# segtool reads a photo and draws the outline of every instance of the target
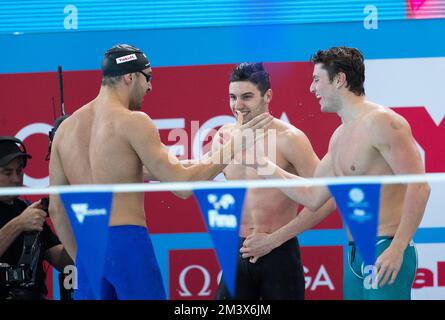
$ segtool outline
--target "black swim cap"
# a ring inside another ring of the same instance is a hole
[[[109,49],[105,54],[102,63],[102,72],[103,76],[118,76],[140,71],[141,71],[151,66],[145,54],[139,49],[133,46],[125,44],[118,44]]]

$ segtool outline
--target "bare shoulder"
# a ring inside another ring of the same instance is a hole
[[[85,123],[85,121],[88,117],[90,112],[90,108],[89,104],[83,106],[74,112],[63,121],[62,122],[57,129],[55,137],[54,136],[53,146],[57,146],[59,140],[64,140],[65,132],[72,133],[74,129],[78,123]]]
[[[282,121],[275,118],[272,124],[272,130],[274,127],[277,131],[277,155],[280,155],[281,159],[285,159],[291,166],[284,165],[283,169],[288,167],[289,172],[296,174],[302,177],[312,177],[319,162],[319,160],[313,149],[311,142],[305,133],[291,124]]]
[[[279,119],[275,118],[272,123],[270,130],[276,130],[277,138],[283,142],[284,143],[290,143],[298,141],[304,141],[308,140],[308,139],[305,133],[301,130],[291,124],[290,124]]]
[[[136,124],[140,124],[153,122],[149,115],[141,111],[134,111],[124,110],[123,119],[123,120],[131,123],[133,122]]]
[[[81,107],[75,111],[68,117],[63,121],[60,127],[61,128],[65,127],[69,128],[73,126],[77,123],[80,122],[84,122],[88,119],[92,119],[94,111],[94,104],[93,102],[89,102]]]
[[[149,115],[143,112],[137,111],[132,111],[124,110],[119,116],[119,128],[122,133],[126,134],[130,134],[135,133],[135,134],[148,133],[152,131],[157,131],[156,125]]]
[[[332,149],[337,139],[342,131],[344,127],[344,124],[340,124],[334,131],[329,139],[328,149],[328,153]]]
[[[367,115],[366,120],[367,124],[371,130],[375,133],[382,132],[400,131],[402,132],[407,130],[410,131],[410,126],[406,119],[389,108],[380,105],[376,105],[376,107]]]
[[[274,118],[269,128],[269,130],[276,130],[277,134],[278,135],[283,137],[283,138],[287,137],[288,138],[294,137],[297,135],[305,135],[302,131],[291,124],[276,118]]]
[[[403,145],[408,143],[412,143],[414,139],[411,130],[410,126],[406,119],[389,108],[381,106],[370,112],[367,116],[365,128],[368,130],[371,143],[379,149],[381,149],[388,145]]]
[[[278,119],[274,119],[271,126],[269,130],[276,130],[277,144],[281,151],[286,154],[292,150],[297,150],[302,151],[306,150],[312,152],[313,152],[312,146],[310,141],[306,134],[301,130],[290,124]]]

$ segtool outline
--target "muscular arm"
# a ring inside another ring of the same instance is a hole
[[[205,163],[211,162],[211,156],[212,152],[207,152],[200,160],[196,159],[187,159],[179,160],[179,162],[184,168],[188,168],[192,166],[196,165],[202,162]],[[146,181],[160,181],[160,180],[156,175],[151,172],[144,166],[143,167],[143,180]],[[172,191],[175,195],[183,199],[187,199],[191,194],[192,196],[192,191],[190,190],[183,190],[181,191]],[[163,144],[162,143],[162,147],[168,152],[168,151],[167,147]]]
[[[144,181],[152,180],[153,181],[161,181],[144,166],[143,169],[143,175]],[[172,191],[172,193],[182,199],[186,199],[192,195],[192,191],[190,190],[183,190],[179,191]],[[185,168],[198,164],[201,161],[197,160],[189,159],[185,159],[183,160],[179,160],[179,163]]]
[[[201,159],[187,159],[179,160],[179,162],[184,168],[188,168],[196,165],[200,163],[208,163],[212,161],[212,156],[211,156],[213,152],[217,152],[221,145],[219,145],[215,148],[212,147],[212,150],[205,154],[203,156]],[[151,180],[156,181],[161,181],[155,174],[151,172],[143,165],[143,181],[149,181]],[[183,190],[181,191],[172,191],[175,195],[183,199],[186,199],[193,194],[191,190]],[[162,147],[168,152],[168,148],[163,144],[161,143]],[[215,139],[212,141],[214,142],[217,140]]]
[[[373,132],[376,132],[372,137],[373,146],[379,151],[395,174],[424,174],[425,170],[418,150],[413,137],[408,123],[402,117],[388,113],[380,113],[373,122]],[[427,183],[420,183],[414,184],[412,183],[407,185],[407,189],[403,205],[403,209],[400,222],[391,245],[397,246],[404,250],[409,243],[421,222],[431,189]]]
[[[143,167],[143,180],[146,181],[159,181],[159,180],[155,175],[155,174],[151,172],[144,166]],[[178,161],[186,168],[192,165],[199,163],[199,160],[191,159],[186,159]],[[207,153],[206,155],[202,158],[207,159],[208,155]],[[162,145],[163,147],[167,149],[167,148],[163,143]]]
[[[49,213],[55,229],[61,242],[73,261],[74,261],[77,253],[77,247],[76,243],[67,214],[59,195],[54,195],[50,195]],[[65,185],[69,184],[64,172],[57,150],[61,136],[60,127],[59,132],[55,137],[52,148],[49,167],[50,175],[50,185]]]
[[[138,155],[147,171],[152,172],[156,179],[164,182],[179,181],[202,180],[207,180],[211,179],[219,173],[225,166],[219,160],[209,164],[197,165],[190,165],[186,169],[174,155],[169,154],[168,149],[162,144],[157,130],[153,122],[145,114],[139,113],[131,114],[132,130],[128,134],[128,138],[132,146]],[[184,199],[188,197],[192,194],[191,190],[187,190],[173,193]]]
[[[143,168],[143,180],[144,182],[153,180],[157,181],[157,179],[154,174],[152,174],[144,165]]]
[[[212,153],[207,161],[184,167],[176,157],[169,154],[167,149],[163,147],[157,130],[153,122],[148,116],[142,113],[133,113],[130,120],[132,129],[126,132],[129,141],[132,146],[142,161],[144,165],[150,172],[154,172],[157,178],[161,181],[169,182],[170,181],[189,181],[208,180],[213,178],[222,171],[232,158],[238,147],[235,143],[233,137],[216,152]],[[262,117],[250,122],[248,126],[244,125],[244,128],[249,127],[253,128],[262,127],[269,122],[269,118]]]
[[[322,207],[327,202],[331,196],[327,188],[325,187],[283,187],[281,189],[287,196],[311,210],[316,211]],[[304,180],[305,178],[288,172],[279,167],[268,159],[264,159],[265,163],[265,169],[258,172],[260,176],[266,179],[277,179],[290,180],[288,179]],[[314,172],[314,177],[320,177],[333,176],[332,161],[329,153],[328,152],[320,162]],[[297,149],[295,152],[298,157],[298,151]]]
[[[306,207],[293,219],[290,222],[268,235],[263,235],[256,238],[256,243],[254,243],[255,235],[247,238],[241,251],[243,254],[243,258],[254,257],[249,261],[254,262],[259,258],[290,239],[307,230],[313,227],[335,210],[335,202],[331,199],[321,205],[317,211],[313,212]],[[320,162],[306,136],[302,133],[291,131],[285,133],[284,147],[280,148],[283,152],[284,157],[291,163],[299,176],[311,178]],[[286,193],[289,197],[295,200],[295,194],[292,188],[283,188],[282,191]],[[296,177],[275,165],[274,166],[282,171],[280,172],[287,177]]]
[[[321,207],[318,203],[312,208],[317,210],[311,211],[307,206],[291,221],[279,229],[271,235],[275,243],[276,247],[288,240],[309,229],[315,226],[331,213],[335,210],[335,203],[332,199],[325,201],[324,199],[330,199],[330,194],[323,193],[327,188],[314,188],[305,190],[309,193],[309,197],[318,197],[319,201],[322,202]],[[313,177],[321,162],[316,155],[307,137],[302,133],[297,134],[293,132],[288,132],[285,141],[284,155],[289,162],[293,164],[298,176],[308,178]],[[289,196],[296,196],[292,188],[284,188],[283,191]],[[289,177],[291,174],[283,170]]]
[[[159,180],[155,175],[155,174],[151,172],[144,166],[143,167],[143,180],[144,182],[151,181],[159,181]],[[195,160],[191,160],[187,159],[188,160],[180,160],[179,162],[185,167],[187,167],[197,162],[193,161]]]
[[[334,200],[330,199],[318,210],[315,212],[310,211],[309,209],[305,208],[293,219],[289,222],[270,234],[253,234],[247,237],[240,251],[243,258],[253,257],[250,262],[256,262],[257,259],[267,254],[272,250],[280,246],[285,242],[314,227],[335,210],[336,206]]]
[[[419,174],[426,173],[409,126],[405,119],[391,112],[378,112],[372,120],[371,137],[372,146],[378,150],[392,170],[394,174]],[[404,252],[417,229],[422,219],[430,191],[430,186],[426,183],[420,184],[408,184],[406,191],[401,214],[401,219],[390,246],[379,256],[375,264],[377,271],[377,278],[381,287],[385,285],[389,279],[389,285],[394,282],[402,265]]]

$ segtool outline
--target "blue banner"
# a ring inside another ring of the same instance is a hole
[[[239,231],[246,189],[218,189],[210,190],[195,190],[194,193],[199,203],[204,219],[205,220],[215,248],[220,265],[223,271],[223,277],[230,294],[235,298],[235,289],[236,271],[239,254]]]
[[[361,257],[366,265],[374,265],[375,261],[377,235],[378,219],[380,203],[380,196],[381,184],[347,184],[343,185],[333,185],[327,186],[335,199],[340,212],[354,240]]]
[[[101,278],[102,280],[108,237],[108,226],[112,203],[113,195],[111,192],[98,192],[94,193],[65,193],[60,195],[71,224],[77,244],[77,255],[76,260],[81,262],[81,267],[77,270],[83,270],[89,282],[90,286],[97,298],[100,298]]]

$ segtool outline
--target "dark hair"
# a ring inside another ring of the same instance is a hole
[[[365,68],[363,55],[357,48],[346,47],[333,47],[327,50],[318,50],[311,58],[311,62],[315,64],[319,63],[323,64],[323,68],[327,70],[331,83],[334,78],[339,72],[343,72],[346,76],[347,86],[349,90],[358,96],[365,94],[364,84],[365,78]]]
[[[103,76],[101,85],[104,86],[114,87],[122,78],[123,76],[121,75],[119,76]]]
[[[252,83],[257,87],[263,97],[267,90],[271,88],[270,78],[268,72],[264,68],[262,63],[241,63],[234,68],[231,74],[230,79],[230,83],[240,81],[248,81]]]

